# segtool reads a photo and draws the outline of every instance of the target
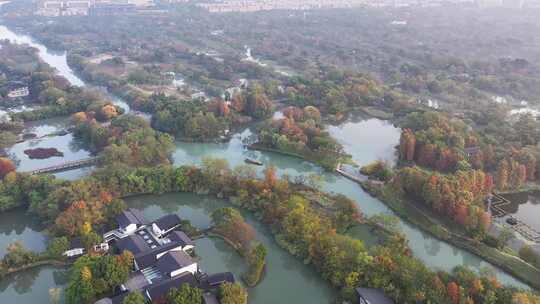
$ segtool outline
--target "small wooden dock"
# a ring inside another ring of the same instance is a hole
[[[58,165],[42,168],[27,172],[32,175],[36,175],[49,173],[53,173],[67,171],[90,166],[94,165],[97,161],[98,158],[86,158],[88,159],[83,159],[75,161],[66,162]]]
[[[500,217],[507,215],[507,213],[503,208],[502,210],[501,206],[507,205],[512,203],[507,199],[500,195],[495,193],[492,193],[491,204],[491,208],[492,216],[497,218]]]
[[[510,217],[516,218],[517,224],[509,227],[512,229],[522,235],[526,239],[533,242],[540,243],[540,231],[537,231],[532,227],[526,223],[519,219],[511,215],[500,206],[512,204],[509,200],[497,193],[492,193],[492,196],[490,204],[490,208],[491,214],[493,218],[498,218],[503,220],[503,225],[507,225],[504,222],[508,215]]]

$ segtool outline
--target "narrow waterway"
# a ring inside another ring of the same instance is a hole
[[[175,165],[190,164],[201,164],[205,157],[223,158],[227,160],[232,167],[244,164],[246,158],[256,159],[267,165],[275,166],[280,176],[287,175],[293,177],[303,175],[317,174],[322,178],[321,188],[325,191],[343,194],[357,202],[362,212],[367,216],[381,213],[394,214],[389,208],[380,201],[367,193],[357,184],[345,178],[332,173],[326,172],[312,163],[295,158],[275,153],[252,151],[246,149],[242,140],[251,136],[252,132],[248,129],[243,132],[234,136],[229,143],[216,144],[210,143],[192,143],[178,142],[174,157]],[[416,256],[422,260],[429,266],[435,269],[450,270],[457,266],[467,266],[474,270],[488,269],[494,272],[502,283],[527,288],[524,284],[475,255],[433,237],[410,224],[400,220],[401,229],[410,241],[409,245]],[[345,150],[360,164],[366,164],[382,157],[389,161],[396,160],[391,151],[399,141],[399,130],[389,123],[375,119],[345,122],[344,127],[331,128],[330,133],[344,144]],[[347,142],[342,141],[352,132],[356,140]],[[261,173],[264,167],[254,167]]]
[[[42,232],[43,228],[37,219],[33,218],[26,213],[25,210],[19,209],[9,211],[0,213],[0,259],[6,254],[8,245],[17,241],[19,241],[28,249],[39,252],[45,249],[46,238]],[[1,300],[0,303],[4,303]]]
[[[244,159],[248,157],[261,160],[264,164],[276,166],[280,175],[294,176],[316,174],[322,177],[321,188],[326,191],[344,194],[358,202],[363,214],[370,215],[383,212],[393,214],[383,203],[367,194],[356,184],[340,176],[323,171],[320,167],[308,162],[274,153],[265,153],[247,150],[241,140],[252,135],[249,129],[237,134],[230,142],[222,144],[178,142],[173,158],[176,165],[191,164],[200,164],[204,157],[214,157],[227,159],[232,166],[244,164]],[[388,123],[375,119],[362,120],[350,121],[340,126],[329,128],[330,133],[342,143],[347,151],[359,165],[381,158],[390,161],[394,160],[393,149],[399,138],[399,130]],[[434,238],[411,225],[401,221],[401,228],[410,241],[410,245],[415,255],[434,268],[448,270],[460,265],[464,265],[476,270],[491,268],[503,284],[510,284],[520,287],[527,287],[520,282],[472,254]],[[47,296],[49,288],[62,287],[62,283],[54,278],[57,271],[50,268],[42,268],[38,270],[32,270],[34,280],[26,280],[9,279],[2,282],[6,287],[0,285],[0,303],[38,303]],[[262,284],[254,290],[254,298],[265,298],[267,293],[273,299],[271,293],[284,293],[282,281],[291,276],[308,290],[319,290],[317,294],[324,299],[331,297],[332,293],[308,267],[305,271],[295,267],[300,263],[287,255],[281,256],[282,251],[274,246],[270,237],[265,240],[276,259],[274,263],[282,263],[283,272],[268,281],[280,286],[268,287]],[[27,36],[19,35],[0,25],[0,39],[8,39],[20,43],[27,43],[37,48],[41,58],[55,68],[74,85],[85,85],[83,81],[74,74],[67,64],[65,54],[50,52],[42,45],[37,43]],[[45,237],[38,231],[28,233],[10,234],[0,234],[0,246],[17,239],[34,246],[36,250],[44,248]],[[217,271],[230,266],[233,272],[238,271],[233,252],[209,254],[219,260],[207,259],[201,263],[207,263],[208,272]],[[72,156],[83,158],[87,155],[76,147],[71,146],[71,138],[64,136],[57,136],[60,140],[45,138],[41,146],[66,147],[65,151],[72,151]],[[36,123],[28,126],[42,133],[62,128],[61,124]],[[86,175],[91,169],[86,168],[57,174],[61,178],[75,179]],[[217,241],[209,240],[203,247],[218,251],[225,247]],[[197,223],[195,213],[186,215],[185,211],[179,210],[179,214]],[[162,204],[153,210],[146,208],[145,212],[159,214],[163,208]],[[265,235],[264,228],[255,223],[260,236]],[[169,201],[171,211],[181,202]],[[18,157],[23,147],[14,148],[13,152]],[[33,168],[27,160],[20,163],[27,168]],[[207,218],[207,212],[199,214],[200,219]],[[292,299],[295,294],[299,290],[289,290]],[[366,232],[354,234],[363,239]],[[121,99],[115,99],[115,103],[122,103],[129,109]],[[5,223],[0,220],[0,231]],[[26,271],[17,276],[25,277]],[[50,160],[40,161],[46,165]],[[27,225],[29,220],[20,220]],[[199,252],[203,257],[208,253]],[[260,172],[263,168],[257,167]],[[227,256],[231,259],[228,263]]]
[[[72,85],[79,86],[85,86],[84,82],[77,76],[67,63],[66,57],[66,53],[53,52],[43,45],[34,41],[30,36],[18,34],[15,33],[3,25],[0,25],[0,39],[7,39],[16,44],[26,44],[38,50],[39,56],[43,61],[58,71],[58,74],[66,78]]]

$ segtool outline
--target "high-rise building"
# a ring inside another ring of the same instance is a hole
[[[503,5],[503,0],[477,0],[475,1],[477,5],[477,6],[482,8],[493,7],[498,7]]]
[[[88,15],[89,11],[97,6],[116,5],[130,5],[134,7],[146,7],[154,5],[154,0],[39,0],[36,14],[50,17],[80,15]]]
[[[55,16],[78,15],[87,15],[89,8],[94,5],[94,0],[40,0],[38,4],[37,14],[47,16]]]

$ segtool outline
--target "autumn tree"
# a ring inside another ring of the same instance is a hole
[[[118,116],[119,115],[117,110],[115,106],[111,104],[107,104],[100,109],[100,114],[98,119],[99,119],[102,121],[108,121]]]
[[[447,292],[453,304],[459,304],[460,298],[460,289],[458,285],[454,282],[450,282],[447,286]]]
[[[71,120],[72,118],[73,123],[78,124],[84,122],[88,120],[88,117],[86,113],[84,112],[78,112],[74,114],[73,113]]]
[[[267,166],[265,169],[264,173],[265,177],[265,181],[266,185],[270,188],[273,188],[275,185],[278,179],[277,177],[276,168],[273,166]]]
[[[414,160],[415,152],[416,139],[414,134],[413,133],[410,129],[404,129],[401,135],[400,144],[400,155],[403,160],[412,161]]]
[[[248,224],[245,221],[241,214],[236,209],[225,207],[214,210],[211,214],[211,218],[216,231],[222,234],[245,249],[249,246],[250,242],[255,238],[255,230]]]
[[[510,170],[508,162],[504,160],[499,163],[499,165],[497,169],[497,177],[496,181],[497,189],[502,190],[503,190],[507,189],[509,180],[509,170]]]
[[[136,291],[134,292],[130,292],[124,299],[122,303],[123,304],[144,304],[146,303],[146,299],[141,292]]]
[[[2,178],[8,174],[10,172],[16,171],[15,170],[16,168],[12,161],[10,159],[2,157],[0,157],[0,178]]]
[[[230,112],[230,110],[229,106],[226,102],[222,101],[220,101],[219,104],[219,113],[220,115],[225,117],[229,116]]]

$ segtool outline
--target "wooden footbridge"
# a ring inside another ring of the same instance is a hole
[[[93,165],[97,162],[98,158],[88,158],[79,160],[66,162],[56,165],[48,167],[42,168],[27,172],[32,175],[36,175],[49,173],[53,173],[67,171],[85,167],[88,167]]]
[[[502,206],[511,204],[512,202],[506,198],[496,193],[492,193],[492,197],[490,198],[489,205],[491,212],[492,217],[496,219],[498,218],[502,220],[503,225],[506,225],[504,221],[508,216],[517,220],[517,224],[509,226],[511,228],[515,231],[519,233],[525,238],[533,242],[540,243],[540,231],[537,230],[521,220],[520,219],[508,214],[509,213],[500,206]]]

